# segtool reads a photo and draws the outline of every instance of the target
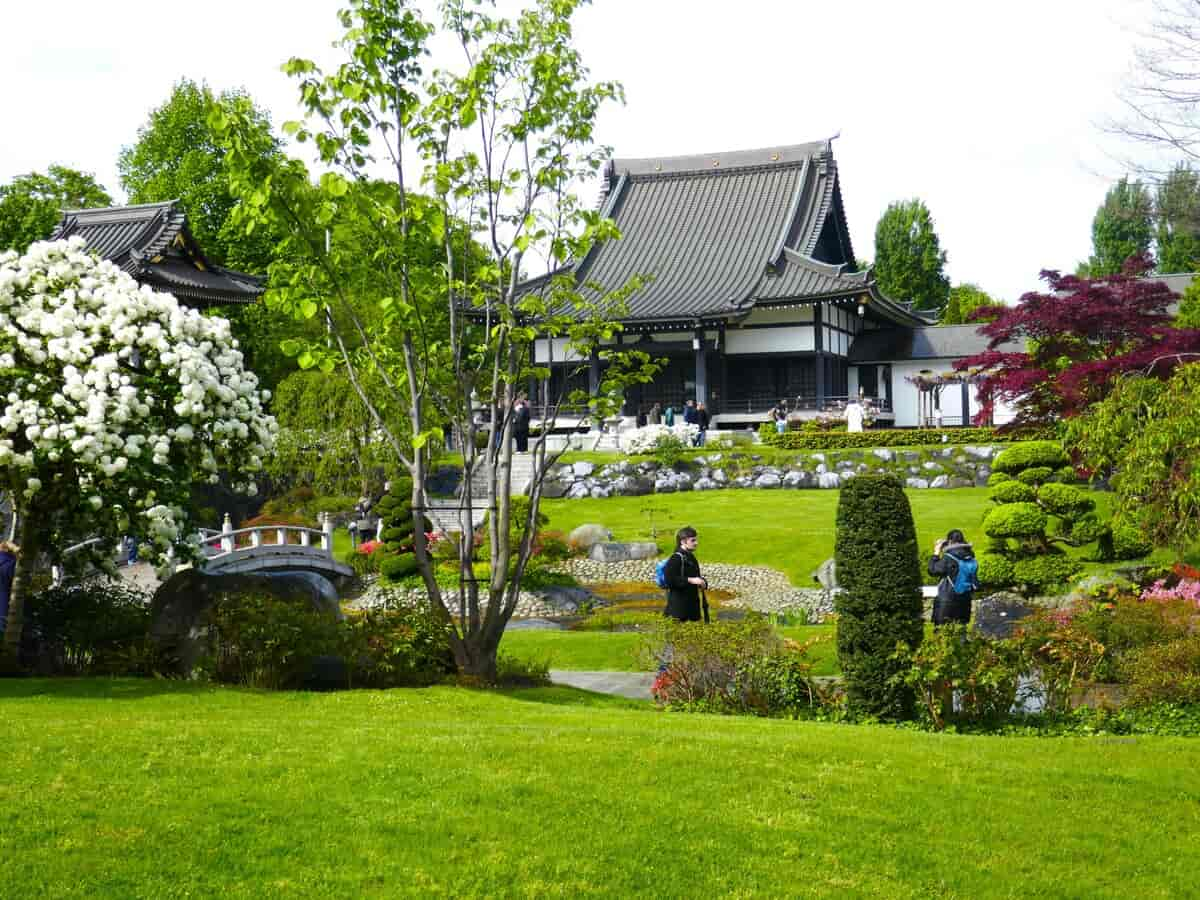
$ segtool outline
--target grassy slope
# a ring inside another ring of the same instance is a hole
[[[899,730],[661,714],[559,688],[500,695],[449,688],[332,694],[268,694],[149,681],[0,681],[0,738],[7,755],[0,777],[0,882],[9,897],[244,896],[594,896],[1167,897],[1194,891],[1194,835],[1200,811],[1200,742],[1172,739],[1047,739],[941,736]]]
[[[659,543],[669,547],[676,529],[686,524],[696,527],[700,535],[699,558],[703,561],[768,566],[785,572],[796,586],[812,586],[811,572],[834,551],[837,490],[762,490],[748,489],[599,499],[545,500],[541,508],[550,518],[549,528],[568,532],[582,523],[595,522],[609,527],[617,540],[647,539],[650,521],[644,510],[653,506]],[[989,505],[986,487],[945,490],[909,490],[921,551],[931,550],[934,540],[955,527],[963,529],[970,538],[982,539],[980,525]]]
[[[549,668],[584,671],[637,671],[646,667],[639,664],[637,651],[643,635],[633,632],[579,632],[514,630],[504,634],[500,651],[518,658],[549,661]],[[814,675],[831,675],[840,672],[837,662],[834,625],[783,627],[778,629],[782,636],[801,641],[817,638],[825,639],[808,650],[808,659],[812,662]]]

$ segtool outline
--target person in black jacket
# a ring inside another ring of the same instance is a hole
[[[530,432],[531,412],[528,402],[523,394],[517,398],[514,408],[513,433],[516,445],[516,452],[523,453],[527,452]]]
[[[966,540],[962,531],[955,529],[948,532],[947,537],[936,542],[933,555],[928,565],[930,575],[942,576],[933,608],[932,621],[935,626],[947,623],[967,624],[970,620],[973,595],[971,590],[960,593],[954,592],[953,586],[957,576],[960,562],[975,559],[972,547]]]
[[[6,630],[8,614],[17,558],[19,551],[18,547],[9,541],[0,542],[0,634]]]
[[[665,577],[668,587],[668,599],[664,614],[681,621],[701,621],[701,611],[700,590],[707,590],[707,583],[701,574],[699,563],[694,554],[698,541],[696,529],[685,526],[677,532],[675,550],[665,568]]]

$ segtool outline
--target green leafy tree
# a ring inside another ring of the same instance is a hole
[[[1177,314],[1172,323],[1176,328],[1185,329],[1200,329],[1200,279],[1195,279],[1182,293]]]
[[[1123,178],[1107,192],[1104,202],[1097,210],[1092,225],[1093,253],[1086,263],[1081,264],[1077,273],[1082,277],[1095,278],[1119,274],[1130,258],[1148,255],[1154,233],[1153,224],[1153,206],[1149,191],[1140,181]]]
[[[978,316],[971,316],[978,310],[984,310],[1003,305],[973,283],[964,283],[951,288],[948,301],[944,310],[939,325],[957,325],[980,320]]]
[[[32,173],[14,178],[10,184],[0,186],[0,251],[10,249],[22,253],[35,241],[47,239],[60,219],[62,210],[109,206],[113,201],[104,188],[95,181],[94,176],[59,165],[50,165],[46,173]]]
[[[1158,272],[1165,273],[1195,272],[1200,266],[1200,175],[1187,163],[1181,163],[1157,186],[1154,213],[1155,217]]]
[[[941,248],[929,210],[921,200],[915,199],[890,204],[878,223],[875,234],[875,260],[874,269],[879,287],[884,294],[899,301],[913,301],[917,309],[940,311],[948,302],[950,283],[944,272],[947,256]]]
[[[580,258],[596,240],[616,238],[615,228],[574,195],[573,187],[599,169],[607,153],[594,142],[597,109],[621,94],[615,83],[592,83],[573,42],[571,20],[581,0],[539,0],[511,20],[466,0],[449,0],[441,5],[440,35],[461,47],[461,61],[426,75],[422,63],[435,28],[404,0],[352,0],[340,16],[346,62],[329,74],[310,61],[294,58],[284,68],[299,80],[307,120],[283,126],[299,141],[314,143],[326,171],[314,185],[303,163],[263,156],[245,101],[224,104],[209,116],[230,156],[240,202],[235,218],[248,232],[266,226],[286,234],[272,274],[271,303],[300,317],[319,317],[331,325],[329,341],[299,341],[292,346],[302,367],[344,371],[377,428],[410,473],[414,519],[423,507],[431,440],[447,422],[465,436],[464,461],[469,473],[461,508],[467,534],[473,508],[487,507],[489,578],[481,584],[472,574],[470,541],[460,542],[460,584],[453,595],[438,585],[422,528],[414,521],[414,555],[434,613],[446,623],[459,671],[488,680],[495,679],[497,650],[533,549],[543,479],[554,459],[541,438],[533,446],[533,479],[517,542],[512,542],[512,413],[515,396],[533,380],[548,386],[550,370],[529,363],[538,337],[562,337],[583,360],[616,334],[625,300],[639,281],[578,291],[572,277],[558,271],[569,258]],[[619,409],[625,384],[650,379],[656,369],[644,353],[604,348],[604,376],[598,392],[552,397],[542,415],[550,432],[562,402],[583,403],[598,418]],[[372,316],[361,314],[353,299],[349,254],[370,259],[380,290]],[[380,408],[383,397],[405,399],[408,428],[401,432]],[[541,257],[548,261],[548,277],[527,288],[520,280],[526,264]],[[324,241],[325,229],[343,229],[357,238],[352,251]],[[390,172],[390,191],[373,190],[369,172]],[[414,194],[408,177],[421,168],[429,198]],[[423,255],[430,242],[441,248],[435,263]],[[378,391],[362,376],[378,377]]]
[[[1073,449],[1098,473],[1109,473],[1117,507],[1111,543],[1114,556],[1135,556],[1149,549],[1144,538],[1183,551],[1200,539],[1200,364],[1195,353],[1183,356],[1191,361],[1177,367],[1168,380],[1133,372],[1117,380],[1109,395],[1069,422],[1068,437]]]
[[[896,656],[898,643],[913,651],[920,643],[923,635],[921,581],[915,528],[909,501],[899,480],[891,476],[860,475],[842,486],[837,512],[835,552],[837,575],[844,590],[835,601],[839,618],[837,634],[838,653],[850,703],[867,713],[889,719],[911,718],[914,700],[912,689],[899,678],[905,666]]]

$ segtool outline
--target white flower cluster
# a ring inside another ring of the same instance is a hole
[[[90,256],[81,237],[35,244],[21,257],[12,252],[0,254],[0,472],[23,477],[26,501],[45,489],[48,476],[80,486],[80,501],[95,511],[121,504],[140,519],[149,536],[162,546],[178,539],[182,510],[157,501],[154,485],[188,484],[196,472],[213,481],[219,468],[239,473],[242,489],[254,489],[250,477],[262,468],[262,459],[273,447],[277,425],[264,411],[266,393],[259,390],[256,376],[246,370],[227,321],[180,306],[173,296],[140,286],[118,267]]]
[[[699,432],[699,426],[689,423],[677,422],[673,427],[660,424],[646,426],[622,433],[622,446],[630,454],[653,453],[660,437],[667,436],[673,437],[686,446],[691,446]]]

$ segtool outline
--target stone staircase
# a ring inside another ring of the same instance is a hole
[[[511,496],[527,495],[534,470],[534,462],[532,453],[526,453],[522,454],[514,453],[512,459]],[[488,489],[487,482],[487,474],[485,468],[481,466],[471,474],[472,490],[474,498],[486,498]]]

